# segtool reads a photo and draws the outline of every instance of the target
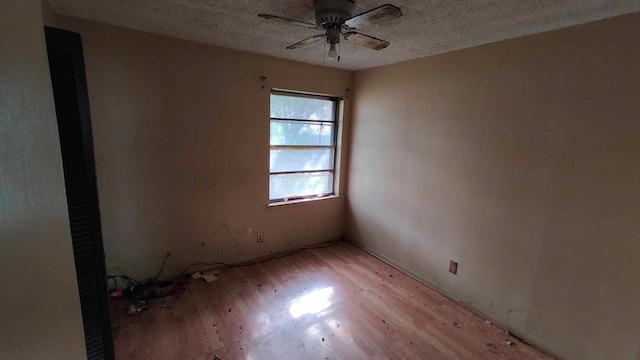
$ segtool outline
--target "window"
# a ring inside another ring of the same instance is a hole
[[[301,199],[315,198],[334,194],[335,159],[336,151],[338,98],[277,91],[272,91],[270,99],[270,180],[269,191],[270,203]]]

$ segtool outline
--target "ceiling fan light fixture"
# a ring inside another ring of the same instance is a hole
[[[341,61],[336,47],[340,43],[342,38],[351,44],[365,47],[375,50],[381,50],[389,46],[389,42],[355,31],[361,27],[384,22],[403,16],[400,8],[391,4],[385,4],[353,16],[354,0],[314,0],[315,24],[268,14],[258,14],[259,17],[269,20],[312,29],[323,30],[324,33],[311,36],[287,47],[287,49],[298,49],[319,41],[324,38],[331,47],[327,55],[330,59]]]
[[[339,26],[352,16],[352,14],[354,7],[354,0],[315,0],[314,3],[316,23],[319,27],[324,28],[328,26]]]
[[[331,44],[328,53],[328,58],[332,60],[334,60],[337,58],[338,54],[336,49],[336,45],[335,44]]]

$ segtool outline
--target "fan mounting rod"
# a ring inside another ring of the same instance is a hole
[[[314,4],[316,24],[320,27],[326,29],[330,27],[335,27],[339,29],[347,19],[351,18],[354,8],[354,0],[315,0]]]

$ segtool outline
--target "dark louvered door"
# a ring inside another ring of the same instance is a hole
[[[88,96],[81,39],[79,34],[52,28],[45,28],[48,53],[62,155],[69,216],[86,344],[88,359],[114,359],[109,312],[105,264],[100,219]]]

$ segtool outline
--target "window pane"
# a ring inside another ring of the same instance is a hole
[[[270,175],[270,199],[280,199],[290,197],[304,196],[326,194],[332,193],[333,189],[333,174],[329,172],[321,173],[302,173],[292,174]]]
[[[333,154],[334,148],[318,148],[314,149],[272,149],[270,153],[270,172],[308,171],[321,170],[329,170],[333,169],[333,162],[334,158]]]
[[[316,120],[333,121],[333,101],[329,100],[294,96],[271,94],[271,117],[291,119]]]
[[[330,123],[309,123],[294,121],[288,121],[272,120],[270,127],[270,145],[334,145],[334,124]]]

